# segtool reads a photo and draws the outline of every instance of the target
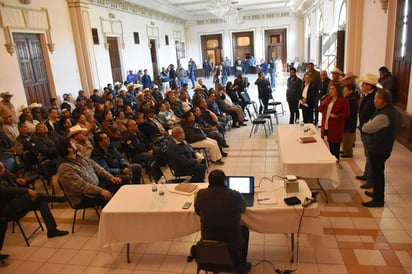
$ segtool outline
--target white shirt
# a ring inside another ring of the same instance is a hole
[[[308,89],[310,84],[306,84],[303,90],[302,94],[302,98],[307,98]]]

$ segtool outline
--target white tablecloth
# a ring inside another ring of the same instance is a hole
[[[115,195],[102,211],[100,218],[98,237],[98,244],[100,248],[109,246],[115,243],[135,243],[168,240],[191,234],[200,230],[200,218],[195,214],[193,205],[187,210],[182,209],[183,204],[189,201],[193,203],[194,195],[190,196],[167,192],[164,203],[154,202],[151,190],[151,185],[124,185]],[[310,197],[310,190],[304,181],[300,181],[300,191],[286,196],[282,180],[275,183],[262,183],[261,187],[256,189],[255,206],[247,208],[246,212],[242,215],[242,222],[253,231],[264,233],[293,233],[297,232],[300,215],[302,211],[302,206],[289,207],[283,201],[284,197],[297,195],[303,203],[304,197]],[[316,203],[305,209],[301,232],[316,235],[323,235],[323,230],[319,215],[319,209]],[[257,193],[274,191],[276,196],[277,204],[269,205],[260,205],[256,200]],[[198,184],[200,188],[205,188],[209,184]],[[166,185],[169,190],[174,188],[174,184]]]
[[[340,172],[336,159],[330,152],[322,138],[318,133],[311,135],[316,139],[317,143],[300,143],[297,137],[302,136],[301,129],[295,125],[279,125],[277,128],[277,138],[279,150],[281,169],[282,175],[295,175],[308,178],[318,178],[331,179],[334,187],[338,187],[340,183]],[[305,125],[305,128],[310,128],[311,132],[316,132],[316,128],[311,124],[309,125]]]

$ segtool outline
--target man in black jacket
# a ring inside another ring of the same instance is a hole
[[[313,123],[314,114],[315,102],[316,96],[318,92],[318,87],[314,84],[313,84],[311,80],[311,76],[309,73],[305,73],[304,76],[304,84],[301,95],[300,104],[300,108],[302,109],[303,121],[305,123]]]
[[[362,125],[362,132],[366,134],[369,142],[368,151],[368,157],[370,161],[370,176],[373,182],[373,192],[365,191],[366,195],[372,198],[372,200],[361,204],[366,207],[384,207],[384,197],[385,179],[384,177],[385,161],[390,157],[395,139],[395,134],[396,112],[392,104],[392,98],[390,92],[387,90],[377,90],[374,99],[376,111],[372,119]]]
[[[55,220],[48,206],[48,201],[50,201],[50,197],[40,195],[35,191],[31,189],[23,187],[19,187],[14,180],[6,175],[6,170],[2,162],[0,162],[0,252],[2,249],[7,226],[7,222],[11,220],[15,217],[23,214],[31,210],[36,210],[40,211],[48,232],[47,233],[48,238],[63,236],[69,233],[66,231],[58,230]],[[7,253],[0,256],[0,261],[2,261],[8,257]]]
[[[213,240],[223,242],[227,244],[231,253],[240,267],[240,273],[246,273],[250,271],[251,267],[251,263],[247,262],[247,258],[249,238],[249,232],[248,228],[240,225],[241,214],[245,212],[246,208],[245,200],[239,192],[226,188],[226,176],[222,170],[216,169],[209,174],[209,187],[205,189],[200,189],[196,197],[194,206],[196,214],[200,215],[201,227],[201,238],[204,240]]]
[[[378,81],[379,79],[377,75],[372,74],[368,73],[361,77],[357,80],[362,83],[361,85],[362,95],[360,100],[359,111],[359,130],[362,129],[363,125],[371,119],[376,109],[374,103],[374,99],[377,88]],[[360,187],[366,189],[373,187],[373,181],[370,175],[370,160],[368,156],[369,147],[368,146],[369,144],[367,135],[361,130],[361,140],[363,144],[364,148],[364,152],[366,159],[366,161],[363,175],[359,176],[356,176],[356,179],[368,182]]]
[[[301,93],[303,84],[301,79],[296,76],[296,69],[292,66],[289,71],[290,76],[287,81],[286,99],[288,103],[290,112],[290,115],[289,124],[294,124],[296,120],[299,120],[299,101],[301,97]]]
[[[174,170],[175,174],[179,176],[191,175],[192,177],[191,182],[203,182],[204,180],[206,168],[205,164],[202,163],[203,159],[201,155],[193,151],[193,150],[185,140],[185,133],[181,127],[176,127],[172,129],[172,139],[168,142],[166,151],[170,168]]]

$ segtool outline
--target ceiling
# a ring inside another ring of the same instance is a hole
[[[211,18],[215,18],[217,17],[207,10],[210,0],[148,0],[144,1],[138,0],[127,0],[130,2],[153,9],[188,20]],[[241,15],[274,12],[280,12],[285,11],[298,12],[309,3],[313,3],[313,0],[232,0],[231,3],[234,8],[238,9]]]

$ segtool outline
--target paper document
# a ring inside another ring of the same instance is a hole
[[[277,204],[276,195],[275,197],[275,192],[264,192],[262,193],[258,193],[257,195],[257,199],[258,203],[263,205],[268,204]]]

